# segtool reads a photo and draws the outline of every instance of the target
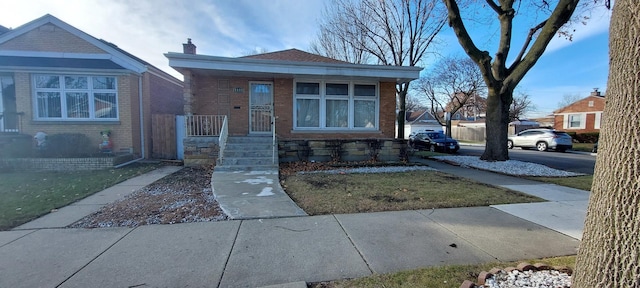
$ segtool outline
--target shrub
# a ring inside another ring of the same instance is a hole
[[[93,146],[90,139],[86,135],[77,133],[64,133],[60,134],[55,134],[47,136],[46,148],[41,153],[43,157],[62,158],[69,158],[86,157],[96,153],[97,152],[97,148]]]
[[[33,138],[29,135],[25,135],[21,134],[13,136],[5,138],[0,145],[0,157],[5,158],[16,158],[31,157],[33,153]]]

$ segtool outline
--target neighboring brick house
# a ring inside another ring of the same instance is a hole
[[[127,151],[148,158],[151,151],[151,115],[156,113],[183,114],[182,81],[104,40],[96,38],[48,14],[14,29],[0,29],[0,83],[2,87],[0,110],[4,115],[0,125],[0,133],[19,133],[33,136],[40,131],[50,134],[71,133],[85,133],[94,143],[96,150],[101,140],[100,131],[110,130],[113,152]]]
[[[557,110],[553,112],[554,118],[554,128],[557,130],[563,130],[569,132],[583,133],[594,132],[599,132],[601,124],[603,111],[605,104],[605,96],[600,93],[597,89],[594,89],[589,96]]]
[[[195,45],[189,40],[184,46],[184,53],[166,53],[169,65],[184,75],[185,115],[227,115],[230,136],[271,136],[274,132],[270,123],[275,118],[275,132],[281,148],[308,140],[333,140],[386,139],[382,146],[392,143],[396,134],[396,83],[409,81],[418,78],[421,67],[408,67],[353,64],[293,49],[236,58],[199,55],[195,53]],[[318,144],[306,142],[310,147]],[[287,154],[281,151],[281,157]]]

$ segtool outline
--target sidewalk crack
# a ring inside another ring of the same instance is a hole
[[[371,266],[362,252],[360,251],[355,243],[343,225],[337,217],[333,214],[331,216],[335,219],[338,224],[347,237],[354,248],[363,260],[371,274],[375,274],[375,273]]]

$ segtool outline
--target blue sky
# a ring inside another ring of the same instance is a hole
[[[219,0],[215,1],[149,0],[115,0],[109,1],[85,0],[28,0],[16,1],[0,0],[3,7],[0,11],[0,25],[14,28],[49,13],[95,37],[107,40],[181,79],[181,75],[169,67],[163,52],[182,52],[182,44],[188,38],[192,38],[199,54],[232,57],[237,57],[257,48],[273,51],[295,48],[306,50],[317,32],[317,22],[325,3],[321,0]],[[608,70],[608,11],[595,11],[587,25],[577,25],[571,42],[560,38],[554,39],[543,56],[518,86],[520,90],[530,95],[536,108],[529,116],[536,117],[547,115],[557,108],[564,95],[578,95],[585,98],[595,87],[605,92]],[[446,26],[439,49],[455,55],[464,56],[450,29]],[[483,31],[478,37],[490,38],[496,28],[481,26],[474,32]],[[513,43],[514,55],[521,44]],[[426,59],[424,66],[428,68],[433,59]],[[525,24],[533,23],[536,19],[526,18]]]

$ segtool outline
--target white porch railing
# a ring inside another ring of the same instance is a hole
[[[228,135],[228,120],[225,114],[223,121],[221,129],[219,135],[219,146],[218,163],[222,163],[226,146]]]
[[[187,115],[185,121],[186,129],[185,129],[187,137],[200,137],[219,136],[225,121],[226,121],[226,115]]]

